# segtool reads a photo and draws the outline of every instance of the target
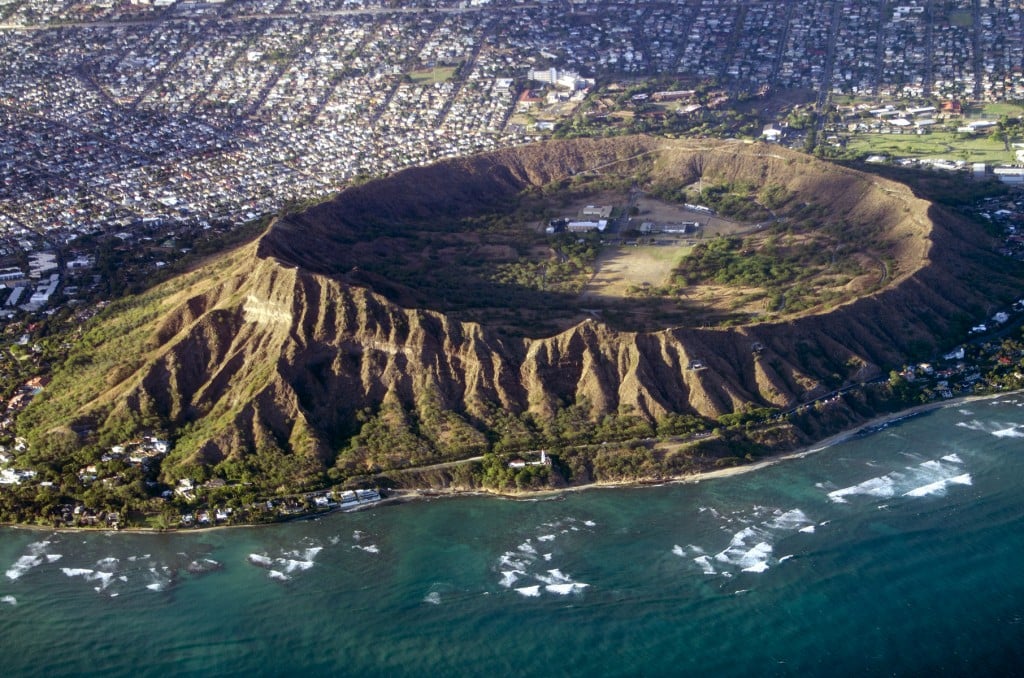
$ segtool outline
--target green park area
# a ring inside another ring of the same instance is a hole
[[[1001,140],[993,140],[984,135],[970,136],[953,132],[934,132],[926,134],[890,134],[870,133],[858,134],[850,138],[847,149],[866,154],[884,154],[894,157],[909,157],[968,161],[966,162],[1007,163],[1014,161],[1014,155]]]
[[[413,70],[407,74],[410,80],[414,83],[420,85],[428,85],[447,81],[451,79],[458,69],[458,65],[452,65],[450,66],[438,66],[431,68]]]
[[[1010,118],[1016,118],[1024,115],[1024,106],[1016,103],[1008,102],[989,102],[976,106],[969,106],[967,112],[972,118],[977,116],[988,119],[996,120],[1003,116]]]

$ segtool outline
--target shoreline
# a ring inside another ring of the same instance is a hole
[[[383,506],[461,497],[485,497],[514,501],[557,501],[567,493],[606,489],[640,488],[676,484],[692,484],[750,473],[787,461],[803,458],[823,451],[856,437],[904,420],[934,411],[967,403],[1024,395],[1024,389],[1002,393],[967,396],[913,406],[906,409],[876,416],[854,427],[834,434],[798,450],[778,454],[757,462],[663,478],[653,478],[624,481],[596,482],[566,487],[510,493],[478,489],[422,488],[391,490],[389,495],[376,502],[346,509],[339,509],[292,517],[270,522],[163,529],[136,527],[119,529],[82,527],[50,527],[38,525],[14,523],[0,523],[0,528],[65,533],[147,534],[155,535],[202,534],[215,530],[265,527],[306,520],[314,520],[341,513],[364,511]]]
[[[841,431],[797,450],[778,454],[759,461],[725,468],[702,471],[680,476],[622,481],[596,482],[566,487],[510,493],[476,489],[428,488],[393,490],[394,494],[386,500],[396,503],[406,503],[448,498],[481,496],[515,501],[556,500],[560,495],[591,490],[652,487],[673,484],[696,484],[703,481],[736,476],[760,470],[790,460],[803,458],[828,449],[856,437],[901,421],[934,411],[966,403],[1024,394],[1024,389],[997,394],[973,395],[917,405],[891,413],[878,415],[852,428]]]

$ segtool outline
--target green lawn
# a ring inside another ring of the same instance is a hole
[[[874,154],[886,154],[897,157],[942,158],[953,161],[957,160],[992,163],[1013,161],[1013,153],[1006,151],[1002,143],[989,140],[985,135],[965,139],[954,133],[946,132],[935,132],[925,135],[858,134],[850,138],[848,148],[858,152]]]
[[[1019,105],[1007,102],[995,102],[985,104],[982,110],[982,115],[986,118],[994,119],[1004,115],[1011,118],[1015,118],[1024,115],[1024,106]]]
[[[971,27],[973,24],[973,13],[969,10],[958,10],[950,12],[948,16],[949,24],[960,27]]]
[[[420,85],[444,82],[452,78],[455,73],[458,69],[458,66],[440,66],[430,69],[416,70],[407,74],[413,82]]]

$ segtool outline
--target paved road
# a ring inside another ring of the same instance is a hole
[[[834,0],[833,5],[827,45],[827,54],[822,77],[822,82],[816,103],[816,111],[818,115],[816,123],[816,133],[819,137],[817,143],[821,143],[820,136],[824,129],[826,108],[831,96],[836,43],[843,4],[838,0]]]
[[[449,468],[460,465],[483,460],[485,456],[481,455],[473,457],[452,461],[435,464],[431,465],[410,467],[399,469],[393,469],[387,472],[383,472],[377,475],[384,475],[398,471],[406,472],[409,471],[422,472]]]

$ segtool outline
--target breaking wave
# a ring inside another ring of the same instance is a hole
[[[774,559],[774,544],[779,538],[796,533],[814,533],[815,525],[802,509],[794,508],[786,511],[760,506],[756,506],[747,511],[738,511],[726,516],[708,507],[701,507],[698,512],[707,514],[722,523],[722,528],[738,523],[745,526],[731,534],[730,540],[725,548],[710,556],[703,547],[691,544],[684,547],[676,545],[671,549],[674,555],[691,560],[701,573],[708,576],[722,576],[728,578],[740,573],[760,574],[789,558]]]
[[[926,461],[901,471],[893,471],[887,474],[869,479],[857,484],[829,492],[828,498],[836,503],[846,503],[849,497],[866,496],[877,498],[910,497],[921,497],[937,494],[943,494],[950,485],[968,485],[972,483],[971,475],[963,472],[963,460],[955,454],[950,454],[939,459]]]

